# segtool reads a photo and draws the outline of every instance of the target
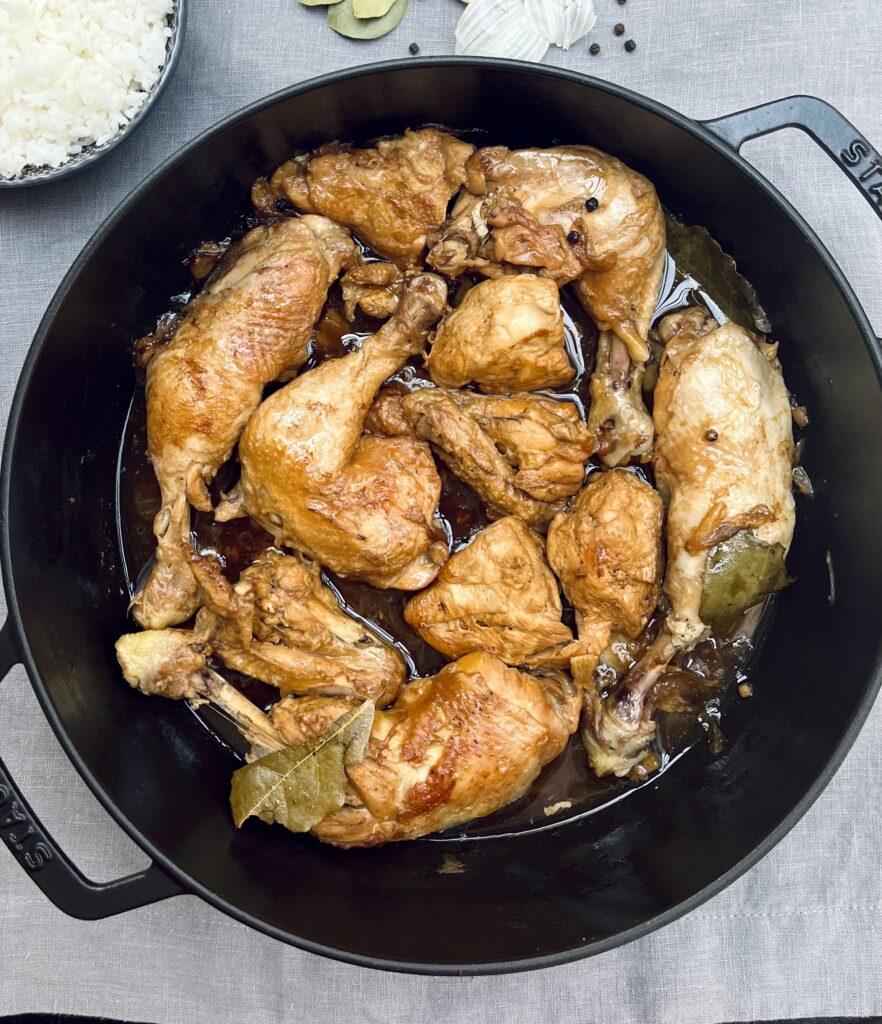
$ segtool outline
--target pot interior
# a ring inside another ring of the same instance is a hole
[[[877,530],[882,448],[867,441],[882,434],[882,400],[876,371],[853,307],[819,252],[766,188],[684,125],[605,85],[548,70],[501,64],[428,61],[366,71],[295,91],[226,125],[176,159],[124,206],[80,260],[45,325],[10,442],[8,528],[10,577],[40,689],[89,779],[141,842],[179,870],[191,886],[257,926],[299,944],[364,962],[421,970],[514,968],[599,951],[688,908],[707,887],[717,888],[787,820],[843,751],[873,681],[880,630],[873,587],[882,574],[882,547]],[[113,641],[130,626],[116,518],[119,444],[133,392],[131,345],[191,282],[183,259],[201,241],[224,236],[247,207],[250,184],[293,153],[338,138],[362,141],[429,122],[472,133],[475,141],[516,146],[590,142],[650,176],[667,208],[684,223],[705,225],[755,287],[772,323],[788,383],[812,417],[803,463],[815,487],[814,501],[799,501],[796,537],[788,565],[797,582],[780,597],[768,635],[751,667],[754,698],[733,703],[723,723],[727,749],[713,760],[699,744],[655,781],[595,814],[525,834],[405,843],[376,850],[343,852],[253,822],[238,832],[231,825],[227,801],[233,758],[183,705],[143,698],[123,684],[113,654]],[[459,874],[440,870],[448,854],[463,864]],[[835,602],[830,599],[830,563],[835,573]]]

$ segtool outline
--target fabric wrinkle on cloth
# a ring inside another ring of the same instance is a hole
[[[882,1013],[882,708],[878,705],[832,783],[801,822],[760,864],[707,904],[659,932],[590,960],[521,975],[474,978],[429,978],[369,971],[306,954],[248,929],[189,895],[94,924],[75,921],[57,912],[5,850],[0,851],[0,1005],[4,1013],[78,1013],[170,1024],[215,1024],[224,1021],[384,1024],[533,1024],[692,1024]],[[191,0],[188,31],[178,69],[152,114],[134,137],[91,170],[51,186],[0,193],[0,254],[5,280],[0,296],[0,421],[4,427],[19,371],[44,309],[72,261],[104,218],[147,173],[199,132],[245,104],[317,74],[389,58],[408,59],[408,46],[416,41],[422,56],[452,52],[459,0],[414,0],[400,29],[373,44],[357,44],[335,35],[325,24],[323,8],[307,8],[289,0],[265,0],[259,5]],[[839,108],[877,148],[882,148],[882,24],[864,0],[725,0],[698,4],[690,0],[595,0],[599,23],[591,34],[567,52],[552,48],[546,61],[625,85],[694,118],[710,118],[793,93],[817,94]],[[0,683],[0,752],[45,825],[88,876],[103,881],[140,869],[147,861],[87,791],[52,734],[20,666]],[[882,227],[845,175],[802,133],[788,129],[744,146],[743,154],[791,200],[831,250],[880,334],[882,327]],[[631,55],[622,46],[629,37],[639,45]],[[622,39],[612,33],[619,20],[627,26]]]

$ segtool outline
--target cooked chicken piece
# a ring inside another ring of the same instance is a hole
[[[204,560],[194,561],[193,569],[206,605],[198,614],[197,627],[226,666],[279,688],[283,694],[304,693],[342,696],[370,700],[383,707],[394,699],[406,677],[406,667],[400,654],[362,623],[343,612],[334,593],[322,582],[318,565],[302,558],[268,550],[243,572],[233,588],[216,567]]]
[[[271,178],[270,189],[306,213],[321,213],[348,227],[382,256],[402,266],[415,265],[426,245],[427,233],[438,228],[445,220],[448,202],[465,180],[465,163],[475,147],[435,128],[428,128],[381,141],[371,149],[359,149],[331,144],[281,165]]]
[[[474,269],[490,277],[530,268],[561,285],[578,280],[578,296],[601,330],[612,330],[626,345],[635,360],[642,363],[647,357],[645,310],[650,314],[657,298],[664,262],[665,229],[660,204],[650,182],[612,157],[586,145],[512,151],[500,146],[477,150],[467,162],[466,192],[459,198],[450,221],[434,239],[427,261],[450,276]]]
[[[429,644],[451,659],[476,651],[483,651],[513,665],[521,664],[543,652],[542,664],[567,668],[568,658],[555,658],[556,648],[573,640],[572,633],[561,621],[562,609],[556,581],[545,560],[541,539],[516,517],[506,517],[485,528],[470,543],[447,561],[436,581],[429,588],[411,598],[404,610],[405,619]]]
[[[405,278],[394,264],[382,262],[372,262],[349,268],[340,280],[346,317],[351,321],[359,307],[366,315],[379,319],[385,319],[392,316],[396,312]]]
[[[766,344],[731,322],[720,327],[699,308],[669,314],[661,323],[658,334],[665,343],[654,400],[656,481],[668,504],[667,540],[668,560],[663,589],[672,607],[660,636],[609,697],[595,719],[593,764],[621,776],[642,763],[654,733],[653,690],[675,652],[696,643],[711,627],[702,617],[711,551],[718,545],[743,535],[771,564],[777,557],[781,566],[792,537],[795,521],[791,487],[792,429],[790,406],[773,345]],[[714,567],[714,586],[732,589],[729,613],[741,613],[782,583],[760,575],[752,581],[749,566],[735,555],[729,563]]]
[[[388,437],[396,437],[415,436],[415,431],[406,416],[402,403],[408,389],[401,383],[396,381],[381,388],[371,406],[365,421],[365,430],[370,433]]]
[[[229,255],[224,268],[189,305],[169,344],[155,351],[148,365],[146,381],[148,452],[161,489],[161,508],[153,524],[158,543],[156,560],[149,577],[132,602],[134,616],[144,627],[159,628],[189,619],[198,605],[198,593],[192,573],[182,553],[181,542],[189,542],[190,525],[189,504],[207,512],[212,507],[207,487],[230,454],[248,418],[258,406],[265,384],[296,371],[306,359],[308,342],[332,281],[355,256],[355,247],[347,232],[323,217],[288,219],[249,232]]]
[[[427,362],[431,379],[438,385],[456,388],[475,382],[485,393],[503,393],[529,391],[558,386],[572,379],[576,373],[566,352],[563,320],[558,289],[553,281],[530,274],[522,274],[485,281],[468,291],[459,306],[443,320],[437,330]]]
[[[566,597],[575,610],[583,668],[589,676],[614,635],[633,638],[643,630],[659,600],[662,569],[662,502],[655,490],[630,471],[616,470],[593,473],[574,501],[555,517],[548,530],[547,551],[549,563],[560,580]]]
[[[436,676],[409,683],[392,709],[376,712],[366,755],[360,763],[346,768],[352,791],[346,806],[328,816],[312,830],[320,840],[342,847],[373,846],[392,841],[411,839],[490,814],[523,795],[542,767],[561,753],[577,723],[581,696],[568,680],[530,675],[508,667],[490,654],[474,653],[446,666]],[[353,705],[330,699],[282,700],[271,712],[274,726],[290,745],[321,733]]]
[[[654,401],[654,417],[657,436],[655,470],[659,488],[669,501],[667,536],[669,562],[663,587],[673,609],[666,623],[677,647],[689,646],[708,631],[700,610],[709,550],[745,529],[761,544],[789,549],[795,524],[792,478],[793,437],[790,406],[774,345],[766,344],[731,322],[720,326],[697,307],[666,316],[658,331],[665,344]]]
[[[599,439],[599,456],[606,466],[613,468],[637,457],[644,462],[651,452],[653,437],[653,421],[644,404],[642,390],[645,363],[633,361],[624,343],[610,331],[604,331],[599,334],[595,369],[589,383],[591,402],[588,415],[588,425]]]
[[[515,514],[528,525],[543,530],[561,507],[560,500],[578,491],[584,475],[584,466],[596,446],[575,405],[569,402],[531,395],[502,398],[436,388],[424,388],[405,395],[400,404],[418,436],[432,442],[451,471],[469,484],[484,501],[492,518]]]
[[[196,705],[208,701],[232,719],[242,734],[251,744],[255,755],[283,748],[286,744],[270,719],[221,676],[205,666],[211,650],[198,630],[167,629],[147,630],[122,636],[116,643],[116,655],[126,681],[144,694],[191,701]]]
[[[354,353],[320,364],[269,397],[251,418],[238,447],[241,464],[240,492],[248,513],[281,544],[301,551],[341,576],[359,579],[381,588],[420,589],[434,579],[447,555],[447,543],[435,518],[441,486],[429,447],[413,437],[386,438],[362,433],[368,412],[379,386],[424,346],[429,329],[443,311],[447,290],[441,280],[428,274],[411,278],[394,317]]]

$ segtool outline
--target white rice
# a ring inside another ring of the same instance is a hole
[[[15,177],[28,167],[57,166],[93,143],[101,144],[111,139],[144,103],[165,62],[173,0],[0,0],[0,177]]]

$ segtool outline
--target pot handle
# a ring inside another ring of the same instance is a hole
[[[96,883],[86,878],[58,846],[42,825],[30,807],[0,759],[0,836],[12,854],[52,903],[68,915],[85,920],[97,920],[159,901],[171,896],[182,894],[185,890],[155,863],[138,873],[106,883]],[[0,630],[0,680],[5,677],[13,666],[21,661],[13,623],[8,617]]]
[[[813,138],[847,174],[874,209],[878,216],[882,219],[882,156],[856,128],[835,108],[825,101],[811,96],[798,95],[780,99],[718,118],[702,122],[703,126],[737,150],[747,141],[786,127],[800,128]]]

